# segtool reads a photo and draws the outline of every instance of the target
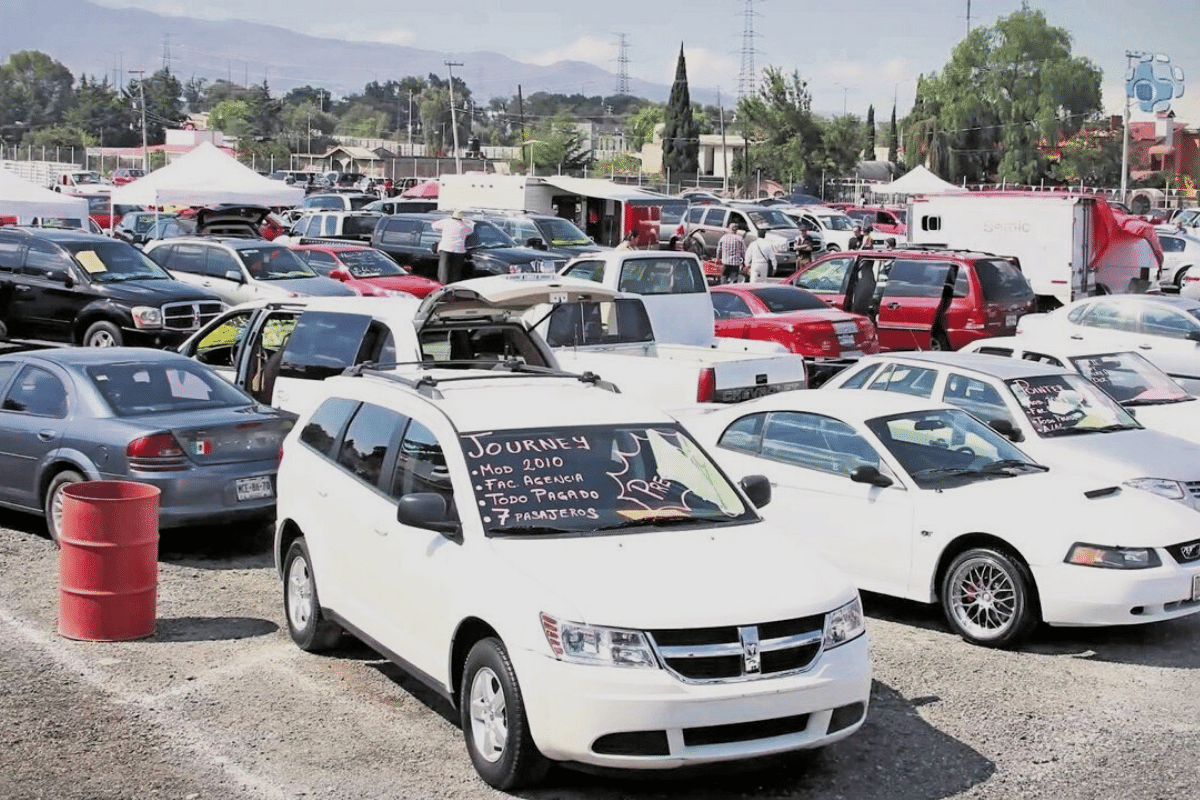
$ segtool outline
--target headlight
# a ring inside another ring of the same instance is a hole
[[[657,668],[657,662],[644,634],[640,632],[607,628],[562,621],[543,613],[541,619],[544,632],[551,649],[559,660],[590,665]]]
[[[383,295],[389,297],[395,297],[410,296],[408,292],[397,290],[385,289],[383,291]]]
[[[865,623],[860,599],[856,596],[854,600],[831,612],[826,615],[824,627],[824,649],[828,650],[849,642],[857,638],[865,632]]]
[[[161,328],[163,323],[163,318],[161,310],[156,307],[135,306],[130,310],[135,327],[140,329],[155,328]]]
[[[1186,496],[1186,492],[1180,483],[1172,480],[1152,478],[1140,478],[1127,481],[1123,485],[1150,492],[1168,499],[1177,500],[1183,500]]]
[[[1129,548],[1109,547],[1080,543],[1075,543],[1067,555],[1065,563],[1096,567],[1116,569],[1143,569],[1161,566],[1161,561],[1156,551],[1152,548]]]

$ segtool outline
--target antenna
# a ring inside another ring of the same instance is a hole
[[[628,46],[625,33],[616,33],[618,40],[619,55],[618,56],[618,72],[616,89],[615,94],[619,96],[626,96],[630,95],[630,91],[628,67],[629,62],[628,53]]]
[[[738,100],[746,96],[755,94],[757,90],[757,79],[754,56],[756,52],[754,45],[756,36],[753,21],[756,14],[754,10],[754,3],[761,0],[744,0],[745,5],[743,10],[744,24],[741,54],[741,68],[738,80]]]

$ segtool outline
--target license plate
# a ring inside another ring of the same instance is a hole
[[[838,335],[838,343],[842,348],[851,347],[855,344],[854,335]]]
[[[243,501],[273,497],[273,488],[271,476],[260,476],[251,478],[239,479],[235,482],[237,501]]]
[[[1200,574],[1195,574],[1192,578],[1192,582],[1191,601],[1194,602],[1200,600]]]
[[[1017,323],[1017,314],[1007,314],[1005,318],[1005,323],[1006,327],[1014,327]]]

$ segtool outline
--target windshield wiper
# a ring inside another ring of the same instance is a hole
[[[667,527],[692,524],[703,524],[718,521],[722,518],[715,518],[684,516],[656,516],[639,519],[631,519],[595,528],[596,531],[608,531],[639,527]]]
[[[1013,468],[1027,468],[1043,472],[1049,471],[1049,467],[1039,464],[1019,459],[1002,459],[983,466],[980,470],[985,472],[1000,471]]]
[[[1152,399],[1144,399],[1140,400],[1136,399],[1125,401],[1122,405],[1127,407],[1136,406],[1142,406],[1164,404],[1169,404],[1192,401],[1197,398],[1190,396],[1183,397]]]
[[[489,529],[490,533],[501,536],[510,535],[545,534],[582,533],[583,531],[549,526],[513,526],[499,529]]]

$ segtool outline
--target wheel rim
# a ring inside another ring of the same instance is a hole
[[[476,672],[472,681],[470,695],[470,714],[472,737],[475,749],[482,758],[490,763],[496,762],[503,756],[507,741],[508,731],[505,696],[498,677],[494,671],[487,667],[483,667]]]
[[[289,621],[295,630],[301,631],[306,628],[312,616],[313,594],[313,583],[306,560],[302,557],[298,557],[293,560],[288,573],[287,595],[288,605],[287,611]]]
[[[50,518],[50,532],[53,539],[58,542],[61,534],[63,519],[64,493],[64,487],[70,484],[64,483],[57,487],[54,492],[51,499]]]
[[[88,345],[92,347],[112,347],[116,346],[115,339],[111,333],[105,330],[99,330],[92,333],[88,341]]]
[[[955,570],[949,583],[951,613],[957,625],[971,636],[978,639],[993,639],[1005,633],[1013,624],[1017,614],[1018,590],[1012,575],[994,560],[986,558],[974,558],[966,561]]]

